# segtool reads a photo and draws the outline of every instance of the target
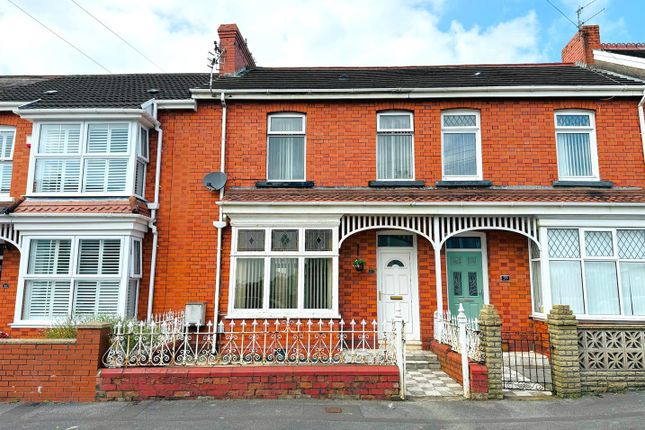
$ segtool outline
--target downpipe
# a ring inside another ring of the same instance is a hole
[[[212,223],[217,230],[216,270],[214,305],[213,315],[216,333],[219,322],[219,308],[221,284],[221,266],[223,229],[226,225],[222,207],[219,205],[219,214],[218,221]],[[226,136],[227,107],[224,90],[220,94],[220,102],[222,108],[220,154],[220,172],[225,173],[225,158]],[[219,203],[223,200],[225,191],[223,186],[219,192]]]
[[[643,96],[640,101],[638,105],[638,112],[640,125],[641,135],[643,150],[644,162],[645,160],[645,114],[644,110],[645,102],[645,89],[643,92]]]
[[[153,306],[157,259],[158,239],[158,230],[156,224],[159,205],[160,179],[161,171],[161,164],[163,144],[163,131],[159,124],[155,128],[158,137],[157,146],[157,153],[155,175],[155,181],[154,202],[148,207],[151,207],[151,218],[149,225],[153,236],[151,262],[149,277],[149,285],[147,311],[147,319],[148,321],[152,319]]]

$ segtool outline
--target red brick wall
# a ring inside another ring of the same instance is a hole
[[[431,341],[430,349],[436,354],[442,370],[458,383],[463,385],[463,378],[461,360],[461,355],[451,350],[450,346],[433,341]],[[488,371],[485,365],[473,362],[469,362],[469,369],[471,393],[488,393]]]
[[[117,399],[140,400],[155,398],[171,399],[176,398],[256,399],[261,398],[345,398],[390,400],[399,397],[399,375],[397,366],[373,366],[340,365],[336,366],[315,366],[291,367],[287,366],[184,368],[162,369],[156,368],[102,369],[98,378],[97,400],[113,400]]]
[[[490,180],[496,185],[537,185],[548,186],[558,178],[557,169],[554,118],[554,110],[569,108],[594,110],[596,114],[600,177],[622,186],[645,186],[645,171],[642,167],[643,154],[637,112],[637,98],[596,101],[588,100],[483,100],[415,102],[364,102],[360,101],[295,103],[268,103],[234,102],[229,104],[227,167],[229,186],[253,186],[257,180],[266,180],[266,138],[267,116],[270,112],[290,111],[305,112],[307,116],[307,146],[306,177],[318,186],[367,186],[368,181],[376,179],[376,113],[385,109],[400,109],[413,111],[415,115],[415,159],[416,178],[432,185],[441,178],[441,137],[440,116],[442,110],[452,108],[481,109],[484,179]]]
[[[562,61],[570,63],[580,62],[586,64],[594,64],[593,49],[601,49],[600,32],[599,25],[588,25],[582,26],[581,30],[575,34],[565,47],[561,50]]]
[[[26,143],[27,136],[32,135],[32,123],[23,119],[12,113],[4,112],[0,112],[0,125],[5,126],[11,126],[16,128],[13,163],[13,171],[10,195],[14,198],[18,198],[26,194],[29,159],[29,154],[30,150]]]
[[[12,401],[16,400],[32,402],[49,401],[68,402],[72,401],[81,402],[94,401],[96,392],[96,377],[101,358],[108,345],[108,330],[99,328],[79,328],[77,339],[65,340],[0,340],[0,401]]]

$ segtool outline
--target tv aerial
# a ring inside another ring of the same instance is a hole
[[[606,10],[604,7],[589,17],[583,20],[583,13],[586,9],[598,0],[593,0],[583,6],[579,6],[576,10],[576,15],[577,19],[575,23],[569,16],[568,16],[550,0],[546,0],[550,5],[570,22],[579,30],[580,30],[582,26]]]
[[[212,91],[213,76],[216,68],[219,64],[223,54],[223,51],[219,45],[217,41],[213,41],[214,46],[213,50],[208,52],[207,62],[207,66],[210,70],[209,83],[209,89],[211,93]]]

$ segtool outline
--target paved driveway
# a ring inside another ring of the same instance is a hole
[[[570,429],[574,428],[595,429],[645,429],[645,393],[628,393],[590,396],[575,400],[520,401],[514,400],[474,402],[460,400],[391,402],[369,401],[313,401],[309,400],[253,401],[149,401],[136,403],[118,402],[87,404],[0,404],[0,429],[110,429],[254,429],[394,429],[476,428],[489,429]]]

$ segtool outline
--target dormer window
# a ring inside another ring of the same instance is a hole
[[[33,170],[31,191],[33,195],[82,195],[125,196],[136,195],[142,197],[145,184],[145,170],[148,160],[148,131],[142,132],[138,123],[126,122],[78,122],[76,123],[42,123],[36,125],[36,143],[33,150]]]
[[[305,140],[306,134],[305,115],[292,113],[281,113],[268,115],[268,132],[267,181],[286,181],[288,182],[305,180]]]

